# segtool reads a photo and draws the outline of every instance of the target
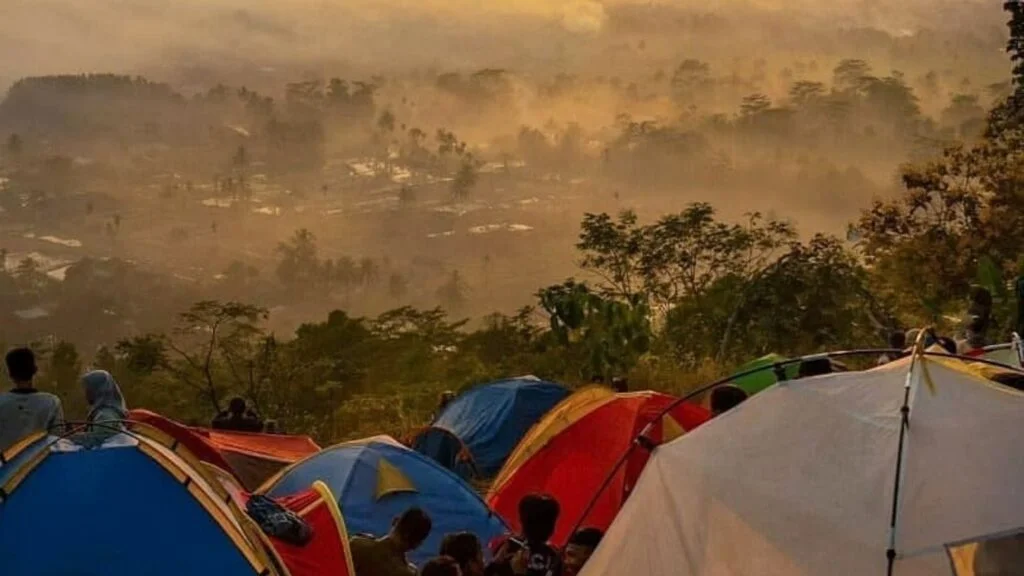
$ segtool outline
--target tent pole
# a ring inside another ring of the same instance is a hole
[[[888,547],[886,551],[887,563],[887,576],[893,576],[895,561],[897,557],[896,546],[896,531],[898,518],[900,489],[903,470],[903,460],[906,437],[906,433],[909,427],[909,421],[910,407],[909,402],[913,376],[915,368],[924,355],[924,340],[927,330],[922,330],[914,344],[910,362],[904,384],[903,402],[900,411],[900,426],[893,492],[888,540]]]

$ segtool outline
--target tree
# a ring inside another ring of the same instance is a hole
[[[744,97],[740,109],[740,114],[742,118],[747,119],[753,118],[771,108],[772,103],[768,96],[758,93]]]
[[[219,412],[224,393],[233,387],[237,390],[240,383],[253,383],[242,370],[250,370],[254,364],[253,347],[266,348],[269,344],[259,324],[269,316],[267,310],[257,306],[235,302],[201,301],[180,315],[173,337],[163,339],[170,359],[162,364],[177,380],[207,400],[212,409]],[[253,379],[257,376],[250,371]]]
[[[710,65],[695,59],[686,59],[676,68],[671,79],[671,90],[675,100],[681,104],[686,105],[699,101],[703,95],[712,85]]]
[[[869,64],[863,60],[857,59],[844,59],[837,64],[833,71],[833,86],[836,90],[843,91],[856,91],[861,89],[866,81],[871,77],[871,68]]]
[[[165,340],[161,335],[147,334],[119,341],[115,349],[117,353],[123,360],[124,366],[133,373],[140,376],[147,376],[167,365],[168,360]]]
[[[766,218],[757,213],[750,214],[744,224],[729,224],[716,220],[714,209],[707,203],[694,203],[681,213],[664,217],[655,224],[638,226],[635,214],[625,212],[616,223],[606,215],[585,215],[577,248],[585,254],[580,265],[601,277],[609,294],[626,301],[639,293],[657,308],[664,310],[683,297],[699,298],[709,286],[726,276],[748,278],[771,262],[779,250],[795,237],[795,231],[788,223]]]
[[[790,88],[789,93],[789,99],[793,106],[799,109],[807,109],[818,105],[826,93],[824,84],[820,82],[804,81],[795,82]]]
[[[321,277],[321,263],[319,259],[315,236],[307,229],[301,229],[296,231],[289,241],[279,244],[277,249],[280,259],[276,271],[278,279],[287,286],[295,288],[310,288],[317,284]]]
[[[87,406],[79,385],[79,379],[82,373],[82,365],[80,356],[74,344],[63,340],[57,342],[50,351],[48,377],[57,393],[63,398],[66,404],[65,409],[72,414],[79,412],[76,408],[83,408]]]
[[[625,302],[603,297],[594,292],[585,284],[570,279],[562,284],[542,289],[537,295],[541,309],[548,313],[550,336],[580,367],[579,377],[584,380],[599,374],[605,377],[627,373],[650,348],[653,336],[650,320],[650,310],[640,297],[635,297]]]
[[[451,185],[451,192],[454,199],[458,201],[465,201],[469,196],[476,184],[478,179],[477,170],[471,157],[468,155],[463,159]]]

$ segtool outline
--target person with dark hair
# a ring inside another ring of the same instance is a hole
[[[893,350],[898,350],[901,352],[888,352],[881,355],[878,360],[877,365],[881,366],[894,361],[901,357],[902,351],[906,348],[907,344],[906,332],[898,330],[893,330],[889,335],[887,342],[888,347]]]
[[[519,519],[523,534],[521,539],[510,538],[501,546],[495,560],[496,563],[506,562],[516,576],[560,576],[562,569],[561,555],[558,550],[548,542],[554,532],[560,512],[560,506],[556,500],[548,495],[532,494],[524,497],[519,504]]]
[[[613,390],[617,393],[629,393],[629,388],[627,379],[622,377],[614,377],[611,382],[611,386]]]
[[[715,388],[711,391],[710,398],[710,409],[713,417],[718,416],[725,412],[732,409],[747,400],[748,394],[742,389],[735,385],[727,384]]]
[[[957,353],[969,357],[982,357],[985,353],[985,332],[987,329],[987,323],[985,319],[977,315],[970,315],[965,322],[964,338],[957,342]]]
[[[805,378],[829,374],[835,372],[834,367],[830,359],[826,357],[821,357],[806,360],[800,363],[798,371],[797,379]]]
[[[951,355],[956,355],[958,351],[958,346],[954,339],[946,336],[941,336],[937,338],[937,344],[947,353]]]
[[[214,429],[235,431],[242,432],[262,432],[263,428],[263,424],[258,415],[248,408],[246,401],[240,397],[233,397],[229,402],[228,410],[220,412],[212,421],[211,426]]]
[[[461,532],[453,534],[446,535],[443,540],[439,551],[440,555],[453,558],[457,561],[463,576],[483,576],[485,565],[482,544],[477,536],[469,532]]]
[[[584,528],[576,531],[570,538],[563,553],[563,576],[576,576],[595,551],[605,533],[597,528]]]
[[[425,564],[420,572],[420,576],[463,576],[459,564],[454,558],[447,556],[440,556],[440,557],[432,559]]]
[[[378,539],[362,536],[353,537],[350,542],[350,547],[355,576],[415,576],[417,570],[408,563],[406,554],[418,548],[428,537],[432,528],[432,520],[421,508],[410,508],[394,521],[392,529],[388,535]]]
[[[6,357],[7,372],[14,388],[0,395],[0,452],[5,451],[24,438],[38,432],[47,432],[58,435],[63,433],[64,419],[61,401],[54,395],[38,391],[34,386],[34,379],[38,370],[34,353],[29,348],[19,348],[10,351]]]

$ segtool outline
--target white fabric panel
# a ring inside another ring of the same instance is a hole
[[[920,378],[914,387],[905,455],[906,469],[902,490],[897,536],[897,550],[911,556],[921,549],[939,548],[943,545],[1020,528],[1024,520],[1024,394],[962,373],[935,361],[928,361],[927,372],[934,384],[934,393]]]
[[[764,576],[883,574],[905,372],[897,367],[856,374],[838,374],[779,385],[756,396],[733,411],[657,450],[634,492],[585,571],[584,576],[635,574],[651,576],[758,574]]]

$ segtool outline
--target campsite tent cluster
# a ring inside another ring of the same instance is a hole
[[[746,375],[733,380],[756,395],[714,421],[701,405],[656,392],[617,393],[599,386],[574,391],[531,377],[477,386],[460,395],[406,445],[384,435],[321,449],[306,437],[220,432],[185,426],[148,411],[133,411],[127,431],[90,450],[70,440],[41,435],[24,439],[0,458],[0,573],[55,575],[353,575],[347,545],[349,533],[384,535],[394,517],[409,507],[422,507],[435,521],[431,537],[409,559],[419,566],[435,554],[444,534],[470,530],[486,544],[518,529],[517,503],[526,493],[545,492],[559,500],[562,512],[552,541],[561,547],[577,527],[596,527],[608,532],[582,576],[712,574],[943,574],[985,576],[984,563],[1001,546],[1024,546],[1024,455],[1018,439],[1024,430],[1024,394],[992,381],[1022,374],[1007,368],[978,369],[953,358],[921,352],[873,370],[795,379],[784,358],[758,360],[771,379]],[[248,512],[252,504],[268,497],[302,517],[313,528],[311,540],[302,546],[267,535]],[[57,525],[70,531],[54,554],[54,539],[30,536],[51,534]],[[484,498],[471,486],[491,482]]]

